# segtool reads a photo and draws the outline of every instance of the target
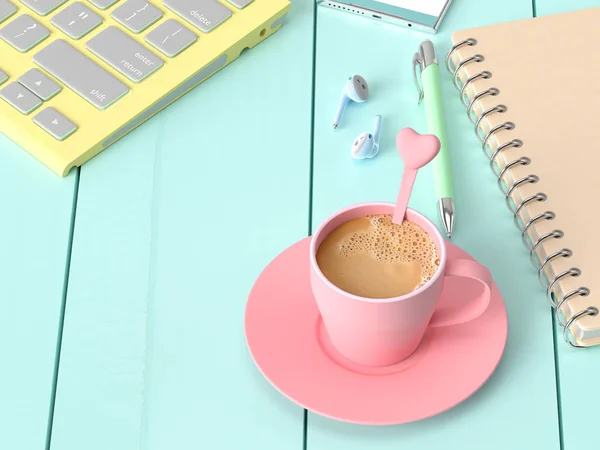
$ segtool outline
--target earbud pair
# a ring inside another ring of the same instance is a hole
[[[359,103],[365,102],[368,98],[369,94],[369,88],[365,79],[357,74],[347,79],[342,92],[339,105],[334,119],[333,128],[337,130],[344,110],[350,100]],[[358,159],[372,158],[379,152],[379,140],[382,116],[376,115],[375,128],[372,134],[365,132],[360,134],[354,141],[351,150],[351,154],[353,158]]]

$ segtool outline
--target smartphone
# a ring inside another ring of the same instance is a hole
[[[320,5],[368,18],[406,27],[433,34],[436,33],[452,1],[453,0],[317,0]]]

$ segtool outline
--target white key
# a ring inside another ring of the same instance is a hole
[[[147,28],[162,17],[162,11],[144,0],[128,0],[112,12],[111,16],[125,27],[135,33],[139,33]]]
[[[163,66],[163,61],[156,55],[115,26],[110,26],[91,39],[86,44],[86,48],[136,83],[141,81]]]
[[[74,2],[56,14],[51,20],[52,24],[58,28],[70,37],[77,40],[84,36],[97,27],[102,23],[102,17],[80,2]]]
[[[22,14],[12,21],[6,24],[0,31],[0,37],[20,52],[26,52],[48,37],[50,33],[49,30],[32,17],[26,14]]]
[[[68,0],[19,0],[39,15],[44,16],[48,14],[53,11]]]
[[[72,122],[52,107],[47,107],[33,117],[33,121],[57,140],[61,141],[67,138],[77,130],[77,126]]]
[[[17,10],[16,6],[12,4],[9,0],[0,0],[0,23],[7,19],[17,12]]]
[[[174,12],[197,28],[204,32],[208,32],[215,28],[230,17],[233,13],[226,7],[215,0],[163,0],[163,5]]]
[[[119,1],[120,0],[87,0],[99,9],[104,10],[108,9],[110,7]]]
[[[228,2],[232,4],[237,7],[237,8],[242,9],[251,3],[252,3],[253,0],[228,0]]]
[[[195,33],[194,33],[173,19],[168,19],[162,23],[145,36],[145,41],[169,57],[173,57],[177,55],[194,43],[198,39]]]
[[[100,110],[107,108],[130,91],[129,88],[123,83],[96,63],[63,40],[57,39],[33,56],[33,61]]]
[[[0,92],[0,97],[22,113],[26,115],[40,106],[43,102],[39,98],[19,83],[17,82],[12,82],[4,87]]]
[[[38,70],[34,68],[29,70],[18,79],[18,82],[24,86],[46,102],[48,100],[61,91],[61,87],[56,83]]]

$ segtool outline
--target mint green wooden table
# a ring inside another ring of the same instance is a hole
[[[600,349],[573,350],[564,345],[555,330],[550,311],[465,114],[447,75],[443,86],[456,184],[458,219],[453,240],[490,268],[505,299],[509,317],[509,337],[504,359],[492,378],[475,396],[449,412],[419,423],[385,428],[350,426],[307,413],[273,390],[254,367],[245,345],[242,322],[246,297],[261,269],[284,248],[309,234],[321,220],[338,208],[363,200],[394,200],[402,167],[394,146],[394,135],[404,125],[426,132],[423,113],[417,106],[410,65],[413,52],[425,35],[315,7],[310,0],[295,0],[287,22],[280,32],[67,178],[61,180],[0,136],[0,161],[0,450],[167,450],[174,449],[247,450],[495,449],[520,448],[581,450],[598,444],[593,436],[600,396],[594,385],[600,371]],[[435,40],[441,54],[448,52],[450,33],[457,29],[593,6],[600,1],[508,0],[480,1],[456,0]],[[341,128],[334,133],[330,125],[344,77],[357,72],[369,80],[372,94],[368,103],[348,108]],[[370,131],[375,114],[384,115],[381,152],[375,160],[357,163],[349,157],[349,142],[362,131]],[[426,167],[419,176],[411,206],[436,218],[431,169]]]

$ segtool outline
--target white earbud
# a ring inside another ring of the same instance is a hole
[[[340,103],[334,120],[333,127],[335,129],[337,128],[340,122],[342,114],[349,100],[356,102],[361,103],[367,100],[369,93],[368,85],[365,79],[358,75],[354,75],[347,78],[346,82],[341,94]]]
[[[375,126],[373,134],[365,132],[359,135],[352,144],[351,152],[352,158],[358,159],[373,158],[379,152],[379,143],[382,115],[376,115]]]

